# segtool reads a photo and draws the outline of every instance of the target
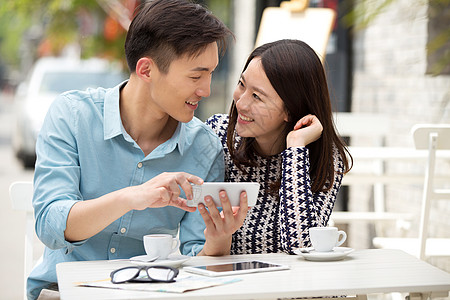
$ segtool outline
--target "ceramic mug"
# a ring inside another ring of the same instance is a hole
[[[179,239],[169,234],[151,234],[143,236],[143,240],[144,246],[146,253],[149,257],[154,257],[158,256],[158,260],[163,260],[167,258],[169,254],[170,254],[178,250],[180,243]]]
[[[315,251],[320,252],[327,252],[332,251],[334,247],[338,247],[344,243],[347,237],[346,232],[340,230],[336,227],[313,227],[309,229],[310,240]]]

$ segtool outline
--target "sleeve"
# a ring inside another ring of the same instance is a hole
[[[180,229],[180,243],[181,241],[180,251],[183,255],[196,256],[203,248],[205,242],[204,231],[206,227],[202,217],[197,209],[194,213],[186,213],[181,222]],[[211,164],[207,174],[203,181],[208,182],[217,182],[224,181],[224,158],[223,149],[219,139],[215,136],[212,140],[213,142],[209,144],[209,150],[212,154],[203,157],[211,157]]]
[[[309,228],[317,226],[326,226],[332,211],[343,176],[343,163],[336,151],[334,151],[334,167],[335,171],[333,187],[326,192],[319,192],[313,193],[311,189],[311,179],[309,173],[310,168],[309,155],[309,149],[302,147],[297,148],[287,148],[283,154],[282,176],[281,185],[279,193],[280,197],[280,207],[279,226],[281,229],[281,242],[283,250],[288,253],[292,253],[297,247],[310,247],[309,232]]]
[[[65,240],[64,233],[69,212],[74,204],[82,199],[79,189],[80,171],[74,130],[73,111],[67,98],[62,95],[57,97],[50,107],[37,140],[36,147],[37,159],[34,177],[34,185],[33,204],[36,221],[35,226],[37,235],[44,244],[51,249],[57,249],[66,248],[66,253],[70,253],[76,245],[82,245],[85,241],[71,243]]]
[[[227,132],[229,119],[228,121],[228,115],[226,114],[215,114],[206,120],[205,124],[211,128],[214,132],[220,139],[222,143],[223,146],[227,145],[226,144]]]
[[[219,129],[218,122],[220,117],[219,113],[214,115],[208,118],[205,122],[205,124],[211,128],[217,135],[219,131]]]

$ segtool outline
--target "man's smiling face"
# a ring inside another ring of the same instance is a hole
[[[193,118],[195,110],[198,106],[199,101],[204,97],[210,96],[210,88],[212,73],[218,64],[218,45],[214,42],[205,47],[204,51],[194,57],[183,56],[174,60],[171,64],[166,74],[158,71],[152,71],[152,78],[151,101],[164,112],[180,122],[189,122]]]

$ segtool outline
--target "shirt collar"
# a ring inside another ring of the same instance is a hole
[[[176,129],[171,138],[162,144],[157,147],[150,155],[154,158],[154,157],[158,157],[172,152],[176,149],[178,148],[180,155],[183,155],[184,149],[186,149],[186,124],[179,121]]]
[[[179,121],[176,129],[172,137],[169,141],[171,141],[173,144],[173,150],[177,144],[178,146],[178,148],[181,155],[183,155],[183,152],[185,148],[186,138],[185,139],[186,133],[186,124]]]
[[[108,90],[105,95],[104,106],[104,140],[110,139],[122,134],[122,123],[120,113],[120,89],[129,81],[127,80],[112,88]]]

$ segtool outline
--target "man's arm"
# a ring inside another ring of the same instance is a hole
[[[179,185],[183,189],[188,199],[192,199],[192,188],[190,183],[198,184],[202,184],[203,180],[196,176],[182,172],[176,172],[174,173],[163,173],[140,185],[125,188],[105,195],[95,199],[84,201],[80,201],[73,205],[69,213],[65,233],[65,239],[69,241],[80,241],[88,238],[96,234],[129,211],[134,209],[137,210],[142,210],[149,207],[155,207],[174,206],[192,212],[197,208],[188,207],[185,199],[181,199],[179,196],[181,192]]]
[[[49,110],[38,138],[36,149],[38,158],[35,171],[33,204],[36,218],[36,233],[44,244],[53,250],[67,247],[67,252],[72,251],[73,247],[80,245],[88,238],[96,234],[127,212],[133,209],[142,210],[148,207],[159,207],[170,205],[189,211],[194,210],[187,207],[184,199],[177,199],[180,192],[179,185],[183,188],[188,198],[192,193],[190,182],[197,183],[204,182],[198,177],[185,173],[164,173],[138,186],[127,187],[126,183],[115,184],[115,189],[108,189],[102,185],[98,186],[99,195],[90,199],[85,199],[80,190],[81,180],[81,174],[86,177],[92,176],[94,180],[98,174],[91,175],[87,172],[81,172],[80,158],[79,132],[78,126],[83,123],[76,117],[80,115],[86,116],[88,108],[80,108],[75,106],[81,101],[73,100],[66,95],[60,95],[53,103]],[[90,168],[85,163],[84,168]]]

